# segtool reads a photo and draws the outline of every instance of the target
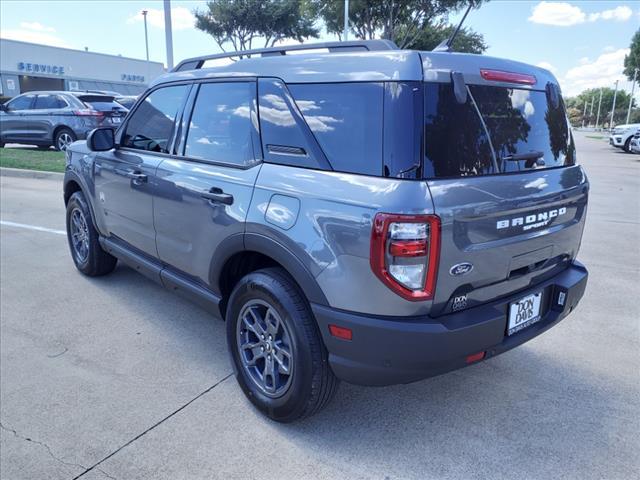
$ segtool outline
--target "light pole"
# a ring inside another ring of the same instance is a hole
[[[165,29],[166,50],[167,54],[167,66],[168,70],[173,70],[173,57],[172,34],[171,9],[170,0],[164,0],[164,7]]]
[[[600,93],[598,107],[596,121],[595,127],[597,131],[599,120],[599,119],[601,108],[603,90],[601,86]]]
[[[584,128],[586,112],[587,108],[587,102],[585,99],[584,103],[584,107],[582,121],[582,128]]]
[[[610,130],[613,130],[613,124],[615,107],[617,94],[617,91],[619,80],[616,80],[615,85],[614,93],[613,102],[610,120]]]
[[[589,123],[592,118],[593,116],[593,109],[595,97],[595,94],[592,98],[590,109],[589,121]]]
[[[626,119],[626,124],[628,124],[630,119],[631,108],[633,103],[633,99],[635,86],[638,70],[638,68],[634,68],[634,75],[632,85],[630,100]]]
[[[344,11],[344,18],[343,37],[343,41],[347,41],[348,39],[348,32],[349,10],[349,0],[345,0]]]
[[[148,40],[147,21],[147,17],[148,11],[146,10],[142,10],[143,19],[144,19],[145,40],[146,53],[146,57],[147,63],[149,60],[149,51]]]

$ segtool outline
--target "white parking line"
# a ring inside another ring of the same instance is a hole
[[[0,225],[27,229],[36,231],[40,231],[50,233],[61,235],[66,235],[66,231],[53,229],[37,226],[24,224],[7,221],[0,221]]]

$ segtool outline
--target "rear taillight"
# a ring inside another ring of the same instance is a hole
[[[419,301],[433,298],[439,261],[440,239],[440,218],[435,215],[405,215],[378,213],[374,220],[371,241],[370,261],[372,270],[381,281],[396,293],[409,300]]]
[[[498,70],[481,69],[480,73],[483,79],[490,81],[494,81],[518,84],[532,85],[536,85],[536,77],[532,75],[513,72],[502,71]]]
[[[103,112],[90,109],[79,109],[81,110],[76,110],[73,112],[75,115],[84,116],[101,117],[105,117]]]

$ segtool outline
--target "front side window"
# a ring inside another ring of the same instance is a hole
[[[373,175],[382,175],[382,152],[384,87],[383,83],[335,83],[333,84],[290,84],[289,88],[302,114],[335,171]]]
[[[67,103],[57,95],[49,94],[44,95],[38,95],[36,99],[35,105],[35,109],[56,109],[65,108],[67,105]]]
[[[35,95],[25,95],[16,98],[9,102],[7,106],[9,110],[23,110],[30,109]]]
[[[168,153],[169,144],[172,136],[177,116],[181,109],[189,90],[189,85],[178,85],[158,89],[149,94],[132,115],[126,126],[126,130],[123,136],[122,143],[123,147],[162,153]]]
[[[255,158],[253,147],[253,134],[257,120],[254,105],[256,85],[250,82],[232,82],[230,83],[211,83],[201,85],[195,103],[188,130],[185,147],[185,156],[209,161],[241,165],[245,165]]]

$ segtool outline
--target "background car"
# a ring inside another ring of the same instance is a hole
[[[130,110],[133,106],[137,100],[138,96],[117,96],[116,98],[115,96],[115,101],[122,105],[126,108]]]
[[[630,152],[630,145],[631,139],[638,130],[640,128],[640,124],[636,123],[637,124],[627,124],[616,126],[613,130],[609,138],[609,143],[613,146],[618,148],[622,148],[625,152]]]
[[[56,91],[34,91],[17,96],[0,107],[0,147],[7,143],[17,143],[33,145],[44,148],[54,147],[58,150],[65,150],[69,144],[79,139],[84,139],[92,129],[102,126],[119,126],[128,111],[125,107],[115,101],[113,96],[95,93]]]
[[[640,129],[638,129],[631,139],[629,146],[629,151],[632,153],[640,154]]]

